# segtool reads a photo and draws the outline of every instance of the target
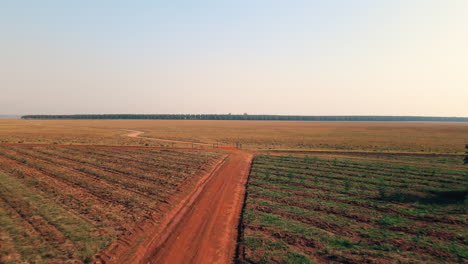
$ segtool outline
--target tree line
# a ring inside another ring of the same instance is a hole
[[[138,119],[181,120],[267,120],[290,121],[428,121],[451,122],[468,122],[468,117],[440,117],[418,116],[312,116],[290,115],[273,115],[223,114],[79,114],[75,115],[25,115],[20,118],[25,119]]]

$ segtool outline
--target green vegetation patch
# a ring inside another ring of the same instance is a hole
[[[468,228],[466,222],[468,199],[468,171],[459,171],[377,162],[364,162],[320,159],[315,157],[272,156],[260,155],[254,159],[247,189],[247,199],[243,217],[245,250],[243,254],[249,263],[283,263],[344,262],[357,263],[369,261],[377,263],[405,262],[412,261],[422,263],[467,262]],[[273,240],[281,246],[273,246],[268,240]]]

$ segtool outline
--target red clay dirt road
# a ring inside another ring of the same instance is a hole
[[[164,236],[154,239],[141,260],[134,259],[129,263],[229,263],[233,263],[238,233],[237,229],[241,212],[247,178],[252,160],[252,154],[240,151],[231,153],[219,169],[215,171],[210,180],[206,184],[202,191],[181,218],[179,222],[167,231],[167,238]]]
[[[166,217],[160,224],[156,225],[149,223],[143,224],[138,227],[147,236],[135,235],[123,238],[96,257],[94,263],[128,263],[132,264],[141,263],[175,264],[194,263],[233,263],[234,261],[240,217],[245,193],[245,188],[253,156],[252,153],[236,150],[227,152],[227,157],[219,162],[208,175],[199,180],[195,187]],[[143,241],[138,241],[143,237]]]

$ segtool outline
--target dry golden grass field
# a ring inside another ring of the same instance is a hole
[[[141,136],[173,140],[186,141],[235,146],[237,142],[242,144],[242,148],[250,149],[336,150],[402,152],[457,153],[463,153],[465,144],[468,144],[468,123],[428,122],[316,122],[282,121],[219,121],[183,120],[0,120],[0,143],[19,143],[92,144],[115,145],[142,145],[147,144],[155,146],[173,144],[165,141],[147,141],[140,138],[130,138],[125,136],[129,130],[137,130],[145,133]],[[188,147],[188,144],[173,143],[180,147]]]

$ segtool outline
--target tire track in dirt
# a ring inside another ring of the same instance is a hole
[[[148,223],[137,226],[141,234],[132,234],[128,237],[123,237],[116,243],[97,256],[94,263],[224,263],[233,263],[238,234],[237,230],[245,191],[245,186],[253,155],[249,153],[237,151],[231,153],[217,164],[210,174],[203,178],[197,183],[197,187],[169,213],[161,223]]]
[[[159,223],[152,223],[148,222],[137,226],[137,232],[124,237],[96,256],[94,263],[178,263],[230,263],[234,261],[238,232],[238,227],[244,198],[247,179],[253,157],[252,153],[229,149],[226,156],[214,166],[211,172],[198,181],[195,188]],[[138,137],[144,132],[138,131],[132,131],[126,136],[133,137]],[[191,144],[193,142],[179,142]],[[140,137],[144,139],[152,139],[145,137]]]
[[[234,259],[237,237],[237,229],[244,197],[246,182],[253,154],[238,151],[229,155],[228,160],[215,172],[213,176],[197,199],[184,215],[181,220],[172,230],[168,230],[170,234],[165,241],[155,248],[146,252],[142,263],[232,263]]]

